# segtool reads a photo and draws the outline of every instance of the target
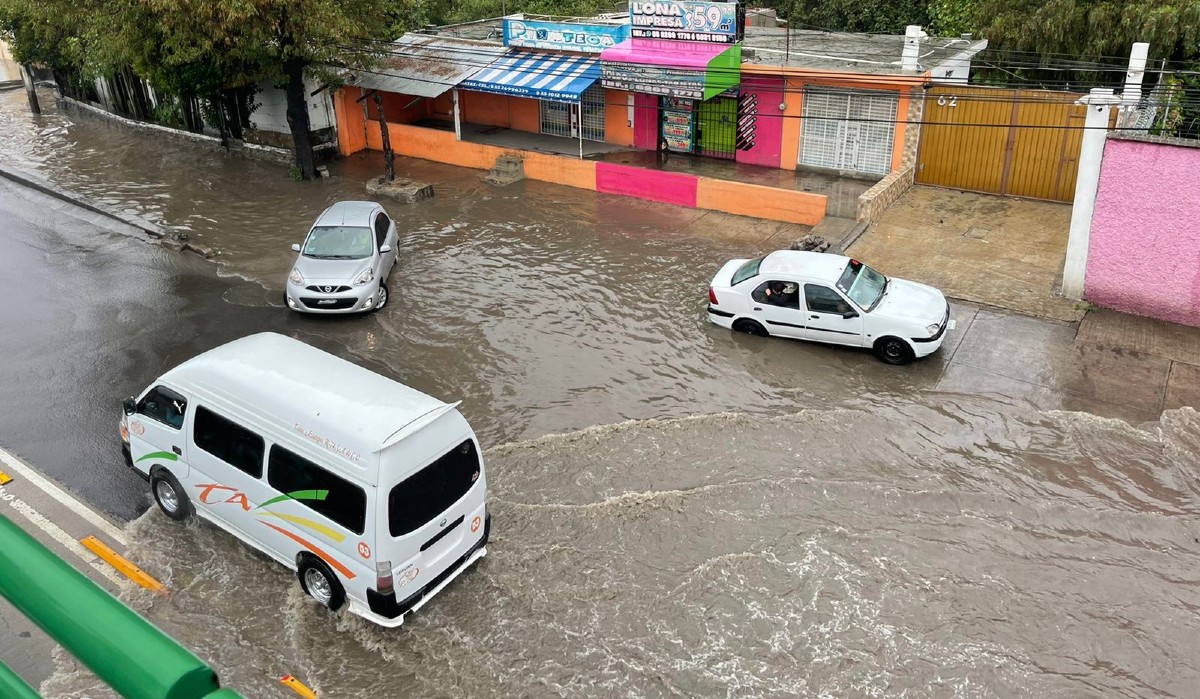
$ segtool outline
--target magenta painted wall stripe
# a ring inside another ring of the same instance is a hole
[[[687,207],[696,208],[698,177],[688,174],[648,170],[598,161],[596,165],[596,185],[599,192],[616,194]]]

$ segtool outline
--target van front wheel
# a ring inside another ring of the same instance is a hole
[[[161,468],[155,470],[151,475],[150,483],[152,492],[157,503],[161,510],[170,518],[177,521],[185,521],[192,515],[192,508],[189,498],[177,479],[167,470]]]
[[[298,573],[302,587],[306,593],[319,603],[332,611],[336,611],[344,604],[345,598],[344,589],[338,579],[325,563],[315,558],[306,556],[299,564]]]

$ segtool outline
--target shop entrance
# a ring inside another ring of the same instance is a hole
[[[586,140],[604,142],[605,138],[605,116],[604,89],[598,85],[594,85],[581,94],[581,104],[577,105],[564,102],[540,101],[540,129],[542,134],[573,138],[580,138],[580,121],[582,121],[582,138]]]
[[[666,142],[670,152],[691,153],[725,159],[734,159],[736,150],[736,128],[738,101],[735,97],[719,96],[706,101],[672,97],[660,97],[660,138]]]

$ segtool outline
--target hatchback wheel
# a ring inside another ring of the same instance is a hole
[[[389,294],[387,286],[381,281],[376,298],[376,302],[374,306],[374,310],[377,311],[381,310],[388,302]]]
[[[915,357],[911,347],[900,338],[892,337],[886,337],[880,339],[875,346],[876,353],[880,360],[890,365],[903,365],[912,362]]]

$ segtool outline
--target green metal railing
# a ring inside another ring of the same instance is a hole
[[[0,514],[0,594],[125,699],[243,699],[236,691],[221,689],[215,672],[204,662],[72,567],[4,516]],[[0,697],[18,699],[38,699],[38,693],[0,661]]]

